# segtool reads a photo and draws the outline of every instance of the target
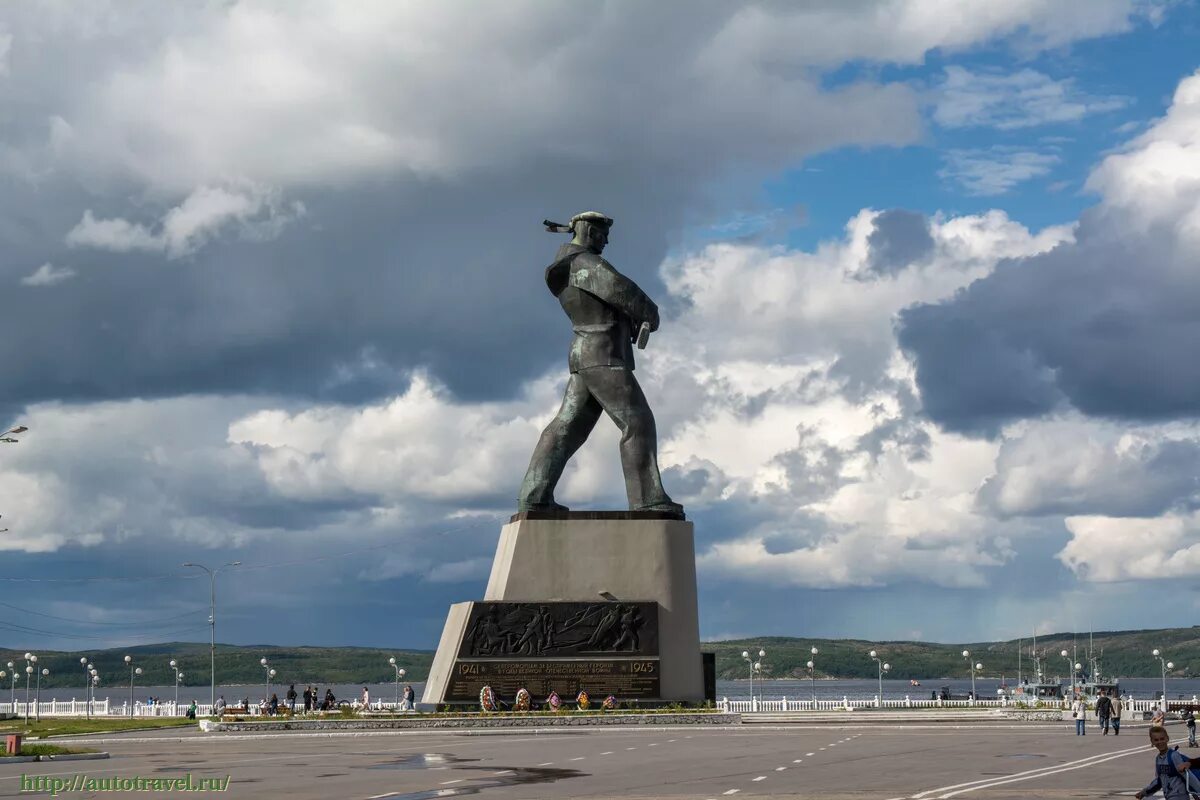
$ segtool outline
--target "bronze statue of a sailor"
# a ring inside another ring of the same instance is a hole
[[[589,436],[603,410],[621,431],[620,452],[630,510],[665,512],[683,518],[683,507],[672,501],[663,488],[657,461],[657,438],[654,417],[634,374],[634,343],[643,348],[647,335],[659,327],[659,312],[655,303],[633,282],[601,257],[613,219],[592,210],[572,217],[568,225],[546,222],[547,231],[573,233],[572,241],[561,246],[553,262],[546,270],[546,282],[571,322],[574,333],[568,359],[570,374],[561,408],[543,432],[534,451],[518,497],[518,511],[567,511],[566,507],[555,502],[553,492],[567,462]]]

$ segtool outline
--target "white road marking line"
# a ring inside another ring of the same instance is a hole
[[[545,762],[537,765],[537,766],[541,767],[548,766],[552,765],[555,762]]]
[[[587,757],[576,757],[569,760],[574,761],[586,760],[584,759]]]
[[[784,771],[788,768],[785,766],[779,766],[781,767],[777,767],[775,771],[779,772],[780,771]]]
[[[767,776],[759,776],[752,779],[755,782],[761,781],[766,779]]]
[[[651,747],[658,746],[658,743],[651,743],[647,746]]]
[[[813,756],[816,754],[813,752],[807,752],[809,753],[804,754],[809,757]]]
[[[625,748],[627,751],[631,751],[637,749],[636,747],[629,747]]]
[[[1003,783],[1030,779],[1089,766],[1123,756],[1146,752],[1148,749],[1144,744],[1111,754],[1107,753],[1096,754],[1084,758],[1055,765],[1033,769],[1007,776],[999,776],[930,789],[910,796],[910,800],[921,800],[927,796],[936,794],[941,798],[949,797],[963,792],[986,788]]]
[[[613,751],[607,751],[600,753],[600,755],[609,755],[613,754]]]
[[[796,759],[791,763],[797,764],[802,763],[802,759]]]
[[[400,794],[399,792],[391,792],[387,793],[373,796],[367,798],[367,800],[381,800],[381,798],[386,798],[396,796]]]
[[[492,774],[498,776],[503,775],[512,774],[515,772],[512,770],[506,770],[502,771],[495,772]]]
[[[445,781],[447,782],[442,782],[441,785],[449,785],[461,782],[466,779],[453,779],[455,780]]]
[[[723,795],[727,796],[736,794],[736,793],[740,792],[740,789],[732,789],[723,793]]]

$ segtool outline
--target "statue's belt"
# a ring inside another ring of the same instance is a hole
[[[617,326],[616,322],[607,323],[587,324],[573,326],[573,331],[578,334],[601,333],[609,333]]]

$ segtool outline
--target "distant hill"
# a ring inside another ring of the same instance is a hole
[[[702,648],[717,653],[717,677],[724,679],[748,678],[749,668],[740,655],[744,651],[766,650],[767,677],[808,677],[806,662],[811,658],[810,649],[814,645],[820,651],[814,662],[817,678],[876,678],[877,666],[866,654],[874,648],[891,667],[889,677],[904,679],[929,679],[945,677],[964,677],[970,673],[961,651],[970,650],[973,660],[983,664],[981,675],[1016,677],[1018,666],[1018,641],[941,644],[906,641],[887,641],[808,639],[788,637],[762,637],[709,643]],[[1103,675],[1123,677],[1158,677],[1161,673],[1160,663],[1150,653],[1158,647],[1175,666],[1168,674],[1172,677],[1192,677],[1200,675],[1200,627],[1092,633],[1094,651],[1100,655]],[[1088,634],[1060,633],[1037,637],[1038,652],[1044,653],[1043,668],[1050,675],[1068,676],[1068,661],[1060,656],[1061,649],[1071,652],[1073,643],[1078,647],[1077,660],[1086,667]],[[1022,639],[1022,672],[1027,675],[1032,671],[1031,639]]]
[[[982,676],[1017,676],[1017,641],[940,644],[909,641],[879,641],[783,637],[758,637],[750,639],[704,643],[701,649],[716,653],[719,679],[746,679],[749,670],[740,653],[765,649],[765,674],[771,678],[806,677],[811,646],[817,646],[816,671],[817,678],[875,678],[876,667],[866,654],[873,648],[892,666],[889,677],[927,679],[967,676],[968,672],[961,650],[970,650],[974,660],[983,663]],[[433,651],[335,647],[223,646],[216,647],[217,675],[220,683],[253,685],[264,682],[264,672],[258,661],[265,656],[278,673],[273,683],[386,683],[395,679],[388,659],[394,656],[407,673],[406,681],[425,680],[433,657]],[[40,665],[52,670],[43,685],[50,687],[83,686],[80,657],[86,655],[102,674],[102,686],[128,685],[129,672],[122,659],[130,654],[145,673],[137,680],[140,685],[171,686],[174,678],[168,662],[175,658],[185,674],[184,685],[201,686],[209,684],[209,646],[205,643],[168,643],[79,653],[37,651]],[[1175,665],[1170,677],[1200,677],[1200,631],[1200,627],[1093,633],[1093,640],[1104,674],[1122,677],[1158,677],[1161,668],[1150,652],[1159,647]],[[1058,652],[1072,649],[1072,635],[1061,633],[1038,637],[1038,651],[1046,653],[1044,667],[1050,675],[1067,676],[1067,663]],[[23,683],[23,651],[0,649],[0,670],[9,660],[16,662]],[[1032,671],[1031,640],[1024,639],[1022,669],[1027,675]],[[1076,638],[1079,661],[1085,662],[1088,637],[1086,633]],[[9,683],[0,681],[0,694]]]
[[[433,657],[432,651],[386,650],[373,648],[323,647],[238,646],[217,644],[215,654],[217,679],[219,683],[251,685],[265,683],[265,671],[259,662],[264,656],[276,671],[275,684],[318,682],[323,684],[386,683],[396,679],[388,658],[396,657],[398,666],[406,670],[405,681],[425,680]],[[134,657],[133,666],[142,668],[145,673],[136,680],[138,685],[172,686],[175,674],[168,664],[174,658],[185,675],[181,685],[204,686],[210,683],[210,644],[176,642],[72,653],[33,650],[39,657],[38,664],[52,670],[42,685],[50,687],[83,687],[83,669],[78,660],[85,655],[100,672],[103,687],[128,686],[129,670],[123,660],[126,655]],[[7,670],[6,663],[13,660],[19,672],[19,683],[23,686],[24,652],[0,649],[0,670]],[[1,691],[10,683],[6,677],[0,684]]]

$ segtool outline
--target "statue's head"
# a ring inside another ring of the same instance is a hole
[[[598,254],[602,252],[608,241],[608,233],[613,223],[612,219],[596,211],[588,211],[576,215],[570,219],[571,230],[574,234],[573,243],[581,245]]]

